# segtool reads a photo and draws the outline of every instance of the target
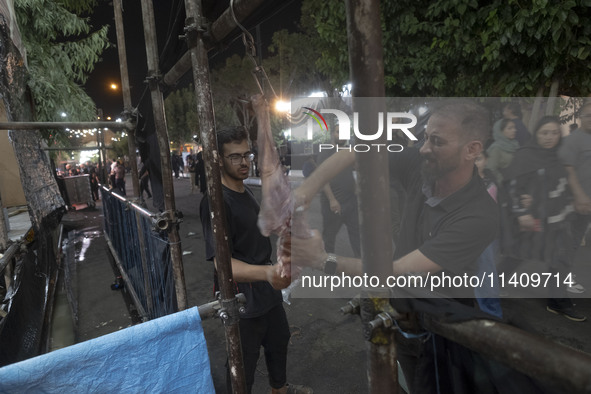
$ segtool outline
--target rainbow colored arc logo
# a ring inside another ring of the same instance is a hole
[[[320,121],[321,119],[324,124],[326,132],[328,129],[327,123],[323,116],[317,111],[309,107],[301,107],[312,112],[313,112],[313,114],[309,112],[303,112],[306,114],[312,117],[319,124],[321,131],[323,127]]]

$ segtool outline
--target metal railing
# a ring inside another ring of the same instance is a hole
[[[100,189],[103,203],[105,237],[128,291],[133,299],[140,316],[144,321],[167,315],[177,311],[177,306],[168,232],[163,229],[158,215],[150,212],[102,186]]]

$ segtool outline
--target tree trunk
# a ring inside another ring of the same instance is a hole
[[[546,106],[545,115],[554,115],[554,111],[557,98],[558,91],[559,85],[559,81],[556,79],[554,79],[551,85],[548,101]]]
[[[4,252],[8,246],[9,241],[8,234],[8,230],[6,224],[7,219],[5,215],[4,208],[2,204],[1,195],[0,198],[0,252]]]
[[[61,196],[57,183],[51,171],[51,167],[48,158],[42,149],[40,144],[41,138],[39,132],[35,130],[29,131],[10,131],[9,136],[13,146],[19,167],[22,186],[28,206],[32,225],[35,230],[41,229],[41,224],[43,220],[49,220],[54,221],[54,226],[58,223],[64,210],[65,203]]]
[[[535,126],[537,122],[538,116],[539,118],[539,113],[543,97],[544,88],[542,85],[538,90],[536,96],[536,98],[533,105],[531,115],[528,124],[528,130],[532,133]]]

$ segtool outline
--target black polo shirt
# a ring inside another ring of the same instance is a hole
[[[478,270],[477,259],[491,242],[496,238],[499,225],[498,206],[488,193],[475,167],[471,181],[459,190],[443,199],[434,198],[431,194],[431,185],[424,184],[420,173],[422,158],[417,149],[407,148],[402,152],[390,154],[390,178],[400,182],[406,190],[407,198],[394,258],[395,260],[417,249],[428,258],[443,268],[445,272],[451,275],[475,274]]]
[[[251,190],[246,185],[243,193],[237,192],[223,186],[223,192],[227,222],[226,227],[228,238],[228,245],[231,251],[231,256],[248,264],[257,265],[264,265],[271,264],[272,246],[269,238],[262,235],[257,224],[258,215],[260,207]],[[245,283],[237,283],[238,291],[244,293],[246,300],[246,311],[240,316],[244,318],[251,318],[261,316],[276,306],[282,303],[282,296],[280,291],[276,290],[266,281]],[[200,206],[200,213],[206,248],[206,259],[212,262],[215,255],[215,242],[211,226],[209,202],[206,194],[202,199]]]

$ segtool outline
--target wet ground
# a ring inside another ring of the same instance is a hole
[[[292,334],[289,347],[288,366],[288,380],[293,383],[310,385],[318,393],[367,393],[365,342],[358,317],[340,314],[340,309],[348,299],[292,299],[291,305],[285,305]],[[132,309],[124,291],[113,291],[110,287],[117,275],[108,256],[106,244],[102,235],[102,208],[99,202],[96,209],[88,209],[69,213],[64,219],[65,226],[72,232],[72,242],[76,243],[76,273],[74,281],[77,287],[78,316],[76,341],[83,341],[115,331],[133,324]],[[189,178],[174,180],[177,209],[183,212],[184,220],[180,228],[188,302],[189,307],[203,304],[213,299],[212,288],[213,266],[204,259],[204,247],[198,211],[201,194],[196,191],[191,195]],[[513,300],[505,298],[503,302],[505,313],[524,322],[534,331],[580,351],[591,353],[590,322],[576,323],[545,311],[545,299]],[[223,324],[215,318],[203,322],[209,353],[215,387],[218,392],[225,392],[225,338]],[[588,289],[582,296],[591,295],[591,249],[587,246],[580,250],[574,269],[578,281]],[[254,393],[267,393],[265,362],[262,356],[257,371]],[[319,204],[316,200],[311,207],[310,220],[313,228],[320,228]],[[350,254],[346,233],[342,229],[337,241],[337,249],[344,254]],[[577,308],[591,318],[591,301],[585,297],[576,300]],[[254,194],[260,194],[260,188],[253,186]],[[128,191],[131,183],[128,179]]]

